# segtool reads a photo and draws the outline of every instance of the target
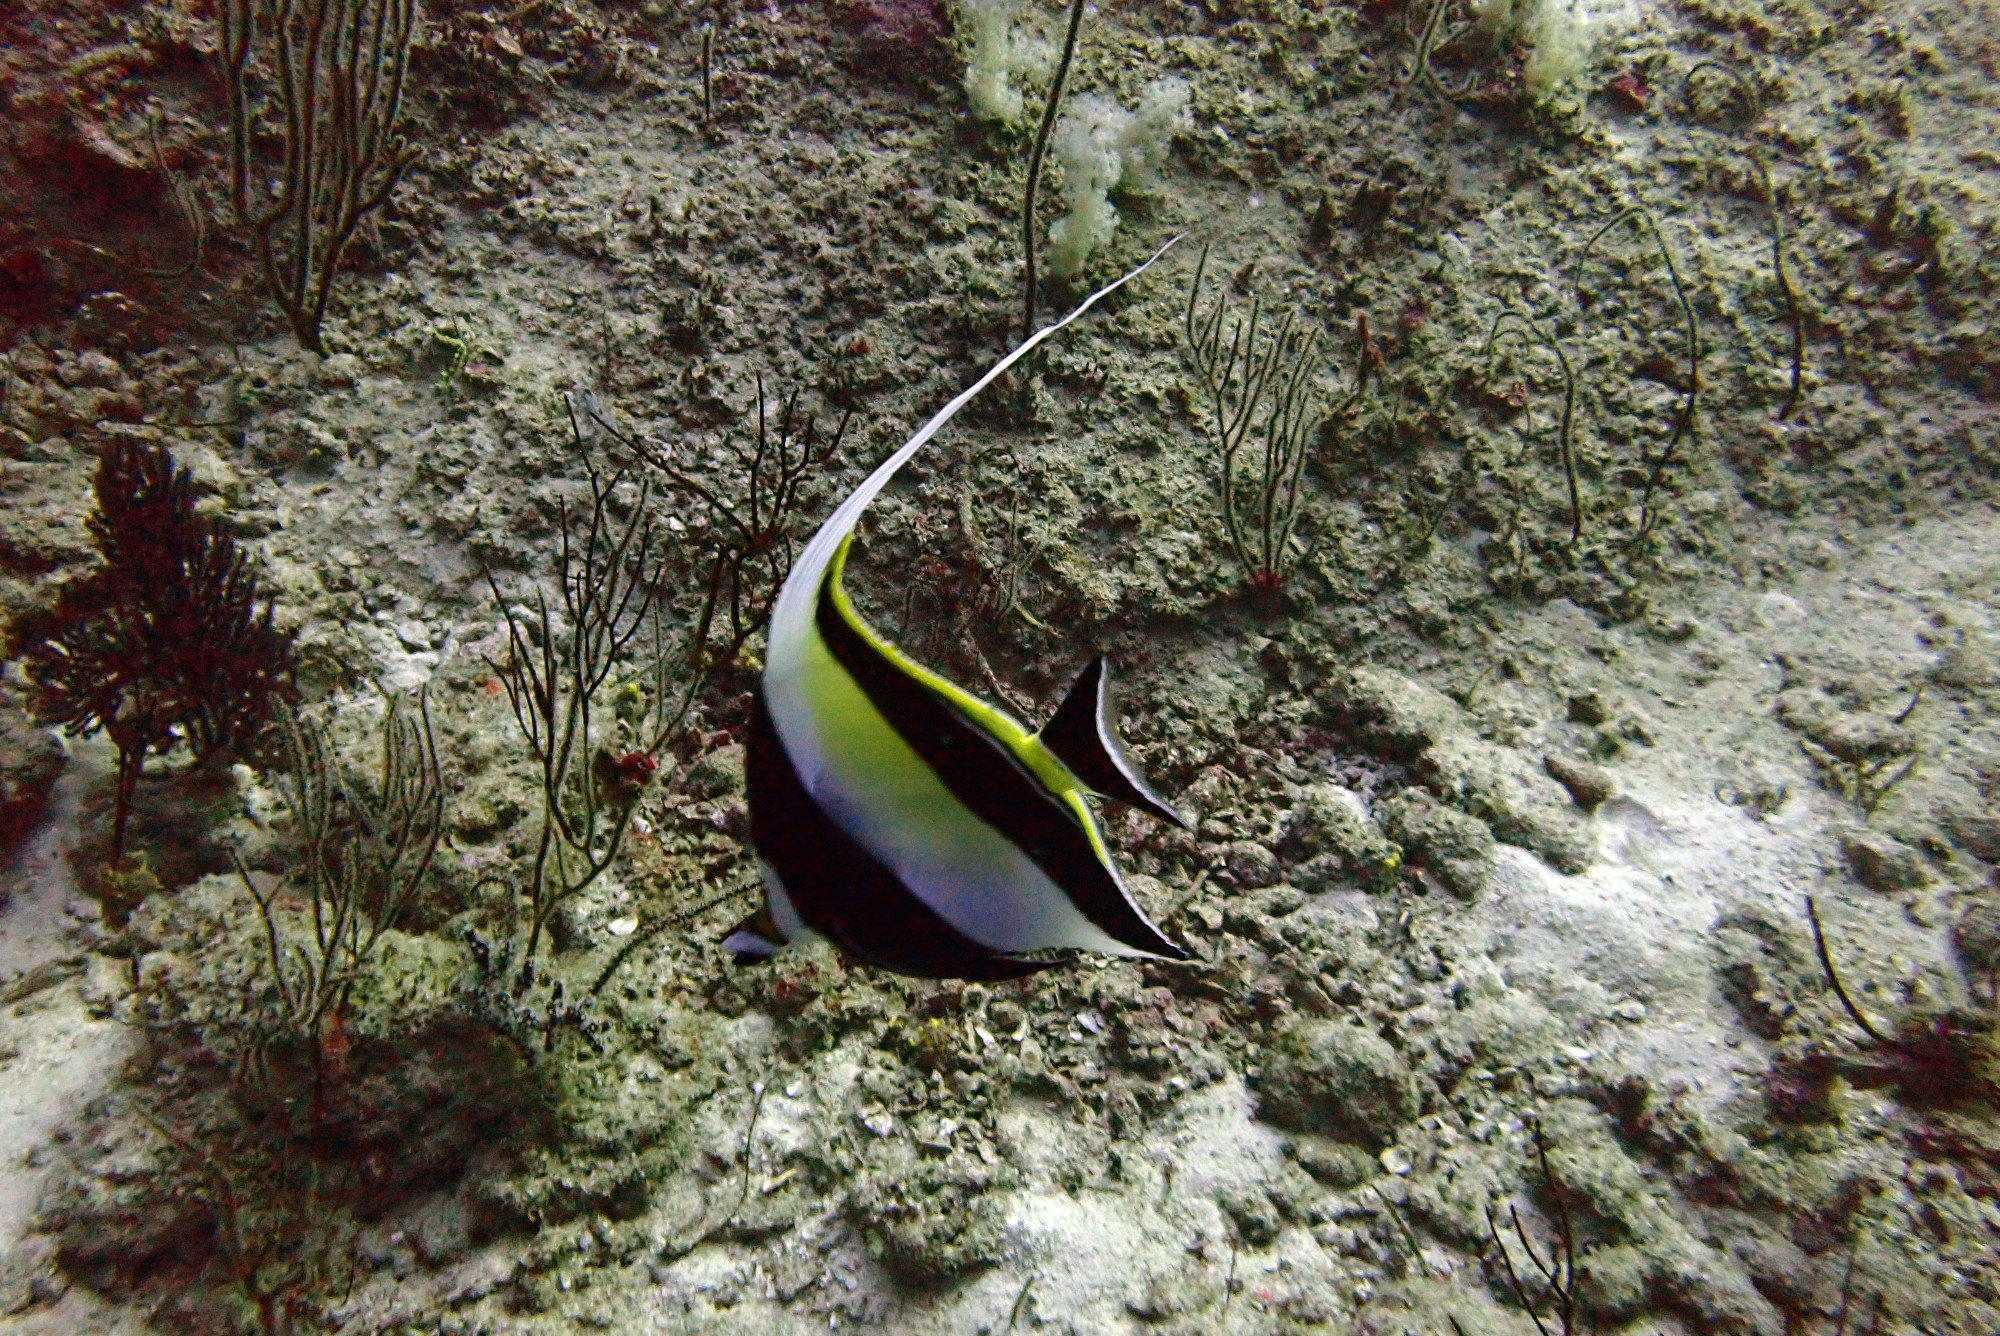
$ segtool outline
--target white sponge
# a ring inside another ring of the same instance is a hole
[[[1596,33],[1576,9],[1575,0],[1538,0],[1523,22],[1523,34],[1530,49],[1522,71],[1523,85],[1532,100],[1544,103],[1569,83],[1584,74],[1590,66]]]
[[[1023,108],[1023,94],[1012,82],[1017,73],[1034,77],[1046,73],[1050,63],[1047,44],[1018,27],[1019,0],[962,0],[959,9],[960,26],[970,31],[969,63],[963,81],[974,116],[1011,125],[1020,118]]]
[[[1117,186],[1146,187],[1156,184],[1174,129],[1182,121],[1191,92],[1185,79],[1167,78],[1152,83],[1143,92],[1137,112],[1127,112],[1110,101],[1085,94],[1074,99],[1057,133],[1053,151],[1063,170],[1063,192],[1069,211],[1050,226],[1050,270],[1065,281],[1079,274],[1090,253],[1109,240],[1115,232],[1117,213],[1107,196]]]

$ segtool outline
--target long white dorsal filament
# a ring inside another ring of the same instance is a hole
[[[884,489],[896,473],[962,409],[1037,346],[1087,313],[1096,303],[1148,269],[1182,238],[1177,235],[1159,248],[1146,261],[1094,293],[1062,319],[1035,332],[946,405],[853,491],[824,523],[796,560],[775,604],[767,647],[766,689],[783,689],[799,670],[804,638],[813,616],[818,588],[832,557],[868,505]]]

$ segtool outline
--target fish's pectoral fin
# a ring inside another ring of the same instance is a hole
[[[1119,735],[1107,660],[1100,654],[1085,668],[1058,709],[1038,734],[1041,744],[1091,791],[1130,805],[1182,828],[1190,828],[1188,821],[1152,789]]]
[[[787,945],[773,920],[768,907],[762,907],[734,926],[720,944],[732,953],[733,963],[740,966],[766,962]]]

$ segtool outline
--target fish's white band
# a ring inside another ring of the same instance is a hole
[[[757,865],[766,890],[766,905],[772,921],[785,943],[797,945],[823,940],[821,935],[805,924],[778,873],[760,856]]]

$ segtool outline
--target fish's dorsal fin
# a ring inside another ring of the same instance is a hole
[[[784,732],[785,699],[797,692],[804,670],[805,650],[821,580],[863,512],[902,467],[966,405],[1037,346],[1077,320],[1101,300],[1147,270],[1181,238],[1176,235],[1140,265],[1089,296],[1062,319],[1037,331],[948,403],[872,473],[842,502],[798,554],[775,602],[767,635],[765,683],[780,717],[780,733]]]
[[[1144,811],[1158,819],[1189,829],[1189,822],[1155,792],[1129,754],[1119,734],[1107,660],[1100,654],[1085,668],[1058,709],[1038,734],[1041,744],[1090,790]]]

